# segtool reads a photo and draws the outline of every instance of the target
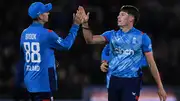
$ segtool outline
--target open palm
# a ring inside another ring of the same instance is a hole
[[[88,11],[87,15],[83,7],[81,6],[79,6],[78,9],[82,15],[84,22],[83,20],[84,23],[88,22],[89,18],[89,14],[90,14]]]

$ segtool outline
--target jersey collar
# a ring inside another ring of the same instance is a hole
[[[127,32],[123,32],[121,28],[120,31],[125,34],[129,34],[129,33],[134,31],[136,29],[133,27]]]
[[[33,22],[31,26],[36,26],[43,27],[43,24],[42,24],[38,22]]]

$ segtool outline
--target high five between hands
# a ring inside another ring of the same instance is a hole
[[[87,15],[83,7],[81,6],[79,6],[77,11],[75,15],[74,13],[73,16],[74,24],[80,25],[81,23],[83,27],[85,27],[89,19],[89,14],[90,14],[88,11]]]

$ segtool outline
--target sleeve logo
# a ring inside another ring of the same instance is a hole
[[[147,47],[150,49],[152,49],[152,44],[151,44]]]
[[[59,43],[61,43],[62,39],[59,37],[57,41]]]

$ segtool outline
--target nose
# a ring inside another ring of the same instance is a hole
[[[118,20],[120,17],[120,15],[118,15],[117,18]]]

